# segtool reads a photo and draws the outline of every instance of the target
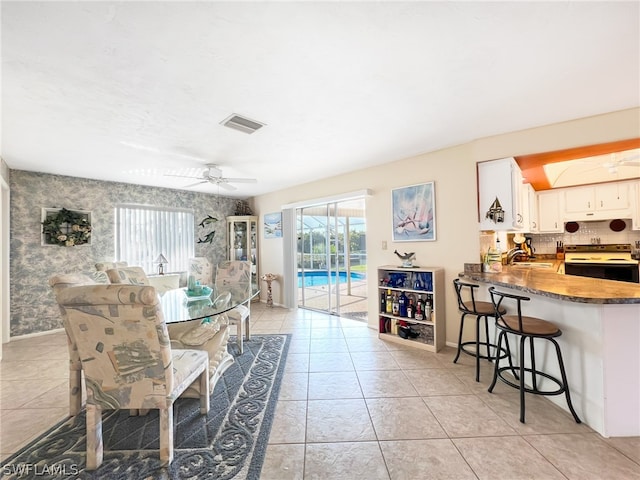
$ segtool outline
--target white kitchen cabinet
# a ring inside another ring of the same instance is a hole
[[[528,223],[529,227],[528,232],[535,233],[539,232],[539,218],[537,196],[536,192],[530,184],[524,185],[527,198],[528,214]],[[525,223],[525,230],[526,228],[526,221]]]
[[[538,233],[538,203],[536,199],[536,192],[530,184],[526,183],[522,185],[522,210],[524,219],[523,224],[523,229],[525,232]]]
[[[558,191],[550,190],[537,192],[538,229],[538,233],[548,233],[563,232],[564,225],[561,214],[561,205],[562,197]]]
[[[478,163],[477,167],[478,171],[479,215],[481,230],[520,230],[524,228],[524,216],[522,210],[522,174],[513,157],[503,159]],[[486,215],[497,200],[504,211],[503,220],[492,219]]]
[[[635,181],[630,187],[634,194],[633,202],[632,221],[632,230],[640,230],[640,181]]]
[[[630,218],[632,214],[632,195],[629,182],[612,182],[603,184],[574,187],[562,189],[564,197],[564,220],[570,221],[591,220],[603,220],[615,218]]]

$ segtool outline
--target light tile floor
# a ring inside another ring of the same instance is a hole
[[[458,364],[451,363],[456,351],[450,347],[437,354],[383,342],[362,322],[309,311],[268,308],[263,304],[252,304],[252,333],[292,333],[288,359],[260,480],[315,479],[329,480],[500,479],[640,479],[640,437],[605,439],[584,425],[577,425],[569,415],[542,397],[527,396],[527,424],[520,424],[518,392],[500,383],[491,395],[487,391],[491,364],[482,363],[481,383],[474,382],[473,358],[463,355]],[[0,371],[0,455],[5,458],[67,415],[67,350],[63,332],[5,343]]]

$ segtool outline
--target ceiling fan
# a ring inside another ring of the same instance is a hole
[[[176,175],[167,174],[166,176],[172,176],[176,177],[198,179],[199,181],[185,186],[182,188],[189,188],[206,183],[211,183],[227,190],[236,190],[235,186],[231,185],[231,183],[256,183],[258,180],[251,178],[240,178],[224,177],[221,169],[216,164],[206,164],[201,176],[196,177],[192,176]]]
[[[624,155],[630,152],[624,152],[621,154],[612,153],[609,161],[606,161],[601,164],[602,167],[608,170],[608,172],[612,174],[616,174],[619,167],[630,166],[640,166],[640,153],[636,153],[629,155]]]

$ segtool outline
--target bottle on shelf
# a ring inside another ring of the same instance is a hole
[[[413,297],[409,297],[407,308],[407,317],[410,318],[414,318],[414,312],[415,308],[414,301]]]
[[[392,299],[392,315],[397,316],[399,315],[399,303],[397,294],[394,292]]]
[[[385,312],[388,314],[391,314],[392,312],[392,308],[393,300],[392,296],[391,291],[390,289],[387,290],[386,303],[386,308]]]
[[[417,302],[414,316],[415,320],[423,320],[424,318],[424,303],[421,296],[419,296]]]
[[[433,308],[432,307],[432,299],[431,295],[427,295],[426,298],[424,310],[424,319],[427,321],[431,321],[431,317]]]
[[[386,312],[386,294],[382,289],[380,296],[380,312]]]
[[[407,317],[407,306],[408,300],[406,295],[404,291],[402,291],[399,296],[398,298],[399,308],[399,316],[403,317]]]

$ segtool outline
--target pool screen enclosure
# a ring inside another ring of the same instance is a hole
[[[365,202],[364,198],[299,208],[296,211],[298,286],[298,307],[326,312],[336,315],[348,316],[356,311],[358,318],[366,317],[366,227],[364,211]]]

